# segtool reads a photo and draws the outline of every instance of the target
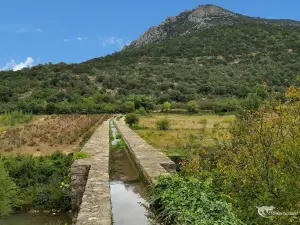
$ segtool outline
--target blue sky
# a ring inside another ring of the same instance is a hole
[[[294,0],[213,0],[209,1],[193,0],[108,0],[48,0],[2,0],[0,8],[0,69],[19,69],[27,66],[50,62],[64,62],[71,63],[80,62],[120,50],[123,45],[137,38],[151,26],[160,24],[167,16],[174,16],[187,9],[194,9],[197,5],[208,4],[215,4],[236,12],[251,16],[257,16],[269,18],[288,18],[300,21],[300,0]]]

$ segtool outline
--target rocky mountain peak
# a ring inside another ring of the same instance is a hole
[[[191,15],[191,16],[199,18],[205,18],[211,16],[235,16],[235,14],[218,6],[209,4],[207,5],[198,5],[196,9],[192,10]]]
[[[224,26],[245,23],[261,23],[270,24],[299,26],[300,24],[299,22],[293,21],[275,20],[256,18],[250,17],[235,13],[221,7],[215,5],[209,4],[204,5],[199,5],[194,9],[190,10],[186,10],[176,16],[167,17],[159,26],[154,26],[149,29],[135,41],[132,42],[129,47],[137,47],[153,43],[157,43],[169,38],[177,36],[189,34],[201,31],[201,30],[219,26]]]

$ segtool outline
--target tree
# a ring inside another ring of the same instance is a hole
[[[258,215],[256,206],[272,206],[276,207],[276,211],[291,212],[297,211],[299,207],[300,191],[300,168],[299,164],[300,160],[300,88],[290,87],[285,95],[288,101],[284,102],[273,100],[260,106],[256,110],[256,104],[248,104],[246,108],[239,113],[236,120],[228,126],[230,128],[221,127],[215,131],[215,138],[217,145],[212,150],[208,149],[203,149],[190,157],[190,161],[186,167],[185,171],[203,179],[213,178],[214,184],[221,192],[229,196],[233,203],[233,206],[239,217],[248,224],[264,224],[266,220]],[[287,216],[289,217],[276,217],[268,218],[268,224],[295,224],[300,223],[299,217]]]
[[[131,114],[127,114],[125,117],[125,122],[131,126],[134,124],[137,124],[139,121],[139,119],[137,115],[133,113],[129,113]]]
[[[192,100],[187,103],[187,108],[188,112],[195,113],[199,110],[198,109],[197,102],[194,100]]]
[[[136,109],[136,113],[141,114],[146,114],[147,113],[144,107],[142,105],[137,111]]]
[[[12,212],[12,205],[16,191],[16,185],[8,175],[2,163],[0,161],[0,182],[1,186],[0,191],[0,216],[8,215],[8,214]]]
[[[228,131],[220,131],[217,135],[220,144],[217,153],[215,157],[219,159],[217,166],[217,173],[223,184],[223,191],[235,200],[237,206],[240,210],[242,217],[254,221],[253,218],[258,219],[255,224],[262,224],[259,221],[255,207],[264,205],[271,206],[275,206],[279,211],[284,210],[293,211],[298,209],[300,194],[300,168],[299,164],[300,160],[300,88],[290,87],[287,92],[286,97],[290,101],[283,103],[273,100],[269,103],[261,106],[255,110],[257,104],[250,104],[249,110],[244,110],[230,127]],[[293,217],[286,218],[282,217],[282,220],[270,221],[270,224],[288,224],[289,222],[300,223],[299,218]]]
[[[124,112],[126,113],[130,113],[135,111],[135,106],[134,102],[130,101],[126,101],[128,102],[123,103],[122,107]]]
[[[163,103],[163,107],[162,111],[168,112],[169,110],[170,112],[171,104],[172,103],[170,103],[166,101],[166,102]]]

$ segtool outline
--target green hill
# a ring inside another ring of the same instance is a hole
[[[247,17],[227,11],[225,15],[221,13],[214,14],[202,13],[201,18],[205,18],[205,27],[197,26],[197,22],[186,22],[190,17],[186,14],[192,12],[185,12],[174,19],[167,19],[161,26],[168,29],[164,38],[160,39],[147,39],[148,43],[141,42],[141,38],[119,52],[77,64],[68,64],[64,63],[40,65],[18,71],[0,71],[0,111],[12,110],[17,108],[36,113],[50,113],[57,112],[61,113],[80,112],[124,112],[132,110],[132,105],[127,101],[133,101],[137,110],[141,106],[147,109],[153,109],[155,105],[167,101],[186,102],[193,99],[197,99],[202,109],[212,109],[217,104],[222,104],[235,101],[246,96],[250,93],[256,93],[264,99],[269,93],[283,93],[287,86],[300,84],[296,77],[300,74],[300,31],[298,22],[287,20],[270,20]],[[205,12],[211,12],[211,7],[201,6],[208,7]],[[189,31],[183,34],[183,30]],[[223,17],[225,22],[221,22]]]

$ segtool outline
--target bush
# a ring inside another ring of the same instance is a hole
[[[193,178],[189,178],[185,179],[179,176],[169,176],[165,177],[160,177],[156,186],[150,195],[150,203],[160,216],[166,220],[166,223],[175,225],[188,224],[222,225],[236,225],[243,224],[234,214],[231,207],[221,195],[215,194],[212,190],[210,182],[202,182]]]
[[[125,118],[125,123],[126,121],[127,125],[128,123],[131,128],[133,124],[138,124],[139,120],[138,116],[136,114],[132,113],[128,114],[127,114]]]
[[[166,112],[170,111],[171,107],[171,103],[167,102],[164,102],[162,107],[162,111]]]
[[[9,209],[7,206],[17,211],[23,208],[24,206],[36,209],[50,209],[71,210],[71,189],[70,184],[71,180],[70,173],[70,168],[73,162],[73,158],[79,158],[78,153],[76,157],[72,154],[66,155],[61,152],[56,152],[48,156],[34,157],[30,155],[4,156],[0,154],[0,182],[1,186],[0,191],[0,214],[4,214],[2,209]],[[2,162],[9,176],[3,175],[1,167]],[[8,205],[3,204],[5,199],[8,199]],[[13,187],[16,186],[16,190],[12,195]],[[10,182],[8,178],[14,181],[15,185]],[[83,157],[80,152],[80,157]]]
[[[163,120],[158,120],[156,123],[157,129],[160,130],[169,130],[171,125],[170,121],[167,119],[161,119]]]
[[[197,102],[194,100],[190,101],[187,103],[187,108],[188,112],[195,113],[199,110],[198,109]]]
[[[136,113],[139,114],[143,115],[147,113],[144,107],[140,107],[137,111],[136,109]]]
[[[2,163],[0,163],[0,182],[1,186],[0,191],[0,216],[6,215],[10,213],[12,211],[12,207],[11,203],[14,201],[12,200],[15,195],[16,190],[16,186],[15,184],[9,176]]]

